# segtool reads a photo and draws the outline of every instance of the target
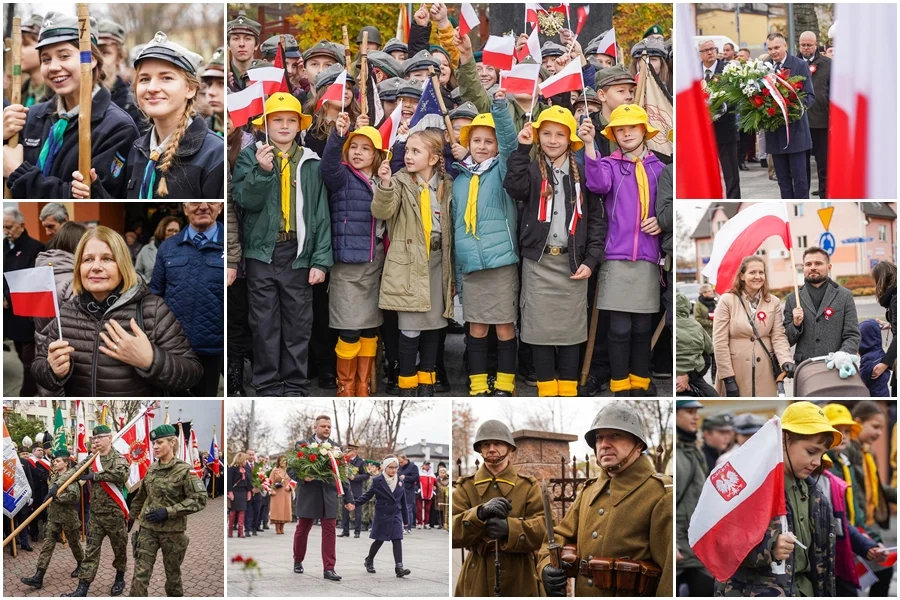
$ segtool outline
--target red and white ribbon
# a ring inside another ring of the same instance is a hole
[[[805,112],[805,108],[798,95],[790,83],[777,75],[773,73],[763,77],[762,82],[770,92],[772,97],[775,102],[781,109],[785,122],[787,137],[787,143],[786,148],[790,145],[790,126],[787,109],[787,102],[777,87],[777,82],[786,86],[797,99],[801,110],[801,116]]]
[[[552,217],[553,203],[553,197],[552,192],[547,195],[548,181],[544,180],[541,185],[538,210],[538,220],[541,222],[550,222]]]
[[[341,483],[339,470],[337,462],[331,452],[332,451],[328,451],[327,455],[330,461],[331,468],[334,474],[335,478],[337,492],[339,496],[343,496],[344,492]]]
[[[576,201],[569,227],[569,235],[575,235],[578,221],[583,217],[581,186],[576,183],[575,190]]]
[[[758,311],[757,315],[757,320],[759,320],[765,327],[767,314],[763,311]]]

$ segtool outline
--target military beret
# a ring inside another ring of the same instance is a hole
[[[474,119],[479,114],[477,109],[472,102],[465,102],[458,107],[450,111],[448,116],[451,120],[461,118]]]
[[[67,459],[71,457],[71,455],[67,449],[63,449],[53,452],[52,458],[56,459],[57,458],[65,458]]]
[[[37,49],[62,42],[73,42],[77,45],[79,38],[79,25],[77,17],[57,12],[50,12],[46,16],[42,23],[39,35],[39,39],[36,47]],[[90,17],[91,40],[93,44],[97,44],[97,38],[98,26],[95,17]]]
[[[381,81],[377,86],[378,92],[381,99],[387,101],[393,101],[397,99],[397,95],[405,81],[399,77],[394,77]]]
[[[317,43],[304,52],[302,56],[305,62],[316,56],[327,56],[343,66],[345,66],[345,50],[343,45],[328,41],[322,40]]]
[[[651,35],[664,35],[662,28],[659,25],[655,24],[649,28],[645,31],[642,37],[646,38]]]
[[[260,52],[264,58],[276,57],[278,45],[280,41],[280,35],[276,35],[269,38],[260,45]],[[284,34],[284,56],[287,58],[300,58],[299,46],[294,36],[289,34]]]
[[[115,42],[124,45],[126,40],[126,32],[123,26],[109,19],[101,19],[98,23],[98,36],[100,44]]]
[[[425,69],[433,67],[437,73],[440,68],[440,63],[432,56],[430,51],[424,49],[419,52],[402,63],[404,74],[408,76],[410,72]]]
[[[227,23],[227,35],[236,34],[248,34],[254,36],[258,41],[261,30],[261,25],[255,21],[246,16],[245,12],[241,10],[235,19]]]
[[[566,47],[551,41],[546,41],[541,48],[541,58],[554,57],[563,56],[566,52]]]
[[[43,15],[34,14],[28,19],[23,21],[21,28],[23,34],[28,34],[39,35],[40,30],[44,19]]]
[[[333,84],[344,70],[343,65],[334,64],[330,66],[316,75],[314,84],[316,89],[317,90],[325,86]],[[354,77],[348,73],[347,76],[347,82],[354,85],[356,81]]]
[[[389,78],[400,77],[403,75],[403,68],[400,62],[386,52],[375,50],[367,53],[367,60],[369,65],[383,71]]]
[[[732,429],[733,417],[730,412],[725,412],[707,417],[703,420],[702,427],[703,430],[719,429]]]
[[[596,73],[595,82],[596,89],[601,89],[620,84],[626,84],[637,85],[634,76],[622,65],[616,65],[602,70]]]
[[[105,425],[98,425],[92,429],[92,434],[96,436],[99,435],[111,434],[111,428]]]
[[[164,60],[193,75],[197,74],[203,62],[201,55],[169,40],[164,32],[158,31],[153,38],[143,49],[134,62],[135,69],[140,61],[149,58]]]
[[[164,438],[169,437],[177,437],[177,431],[174,426],[168,424],[164,424],[156,427],[150,433],[150,440],[153,441]]]
[[[407,53],[408,51],[408,45],[397,38],[392,38],[386,43],[382,49],[382,51],[388,53],[400,51]]]
[[[483,52],[480,50],[473,52],[473,59],[475,63],[482,63],[483,61]]]
[[[397,94],[398,98],[404,97],[420,99],[424,88],[424,82],[416,80],[404,80]]]

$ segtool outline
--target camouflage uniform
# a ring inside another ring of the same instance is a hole
[[[190,540],[186,534],[187,515],[204,509],[207,501],[206,489],[187,462],[174,458],[167,464],[156,462],[149,468],[138,489],[131,506],[132,514],[138,515],[140,528],[133,536],[135,566],[129,596],[147,596],[148,584],[152,575],[157,553],[161,548],[166,578],[165,588],[167,596],[182,596],[183,592],[180,568]],[[152,522],[146,518],[149,514],[160,508],[165,508],[169,516],[165,520]]]
[[[79,576],[80,580],[89,583],[93,582],[98,569],[103,538],[109,537],[114,555],[113,565],[116,571],[125,572],[127,565],[126,548],[127,544],[126,521],[122,509],[102,486],[100,482],[106,482],[120,489],[125,486],[129,475],[129,465],[126,459],[112,447],[106,456],[100,456],[102,471],[94,473],[91,483],[91,506],[86,554]]]
[[[44,540],[37,565],[38,570],[46,571],[48,567],[60,532],[64,532],[71,549],[73,555],[79,564],[84,560],[84,552],[80,542],[81,530],[78,510],[81,493],[80,487],[77,481],[59,493],[47,509],[48,519]],[[50,486],[60,486],[72,475],[72,471],[51,474],[49,481]]]

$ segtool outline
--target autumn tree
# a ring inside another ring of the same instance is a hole
[[[356,54],[356,38],[361,28],[372,25],[378,28],[383,44],[395,36],[397,22],[401,4],[389,4],[371,3],[361,4],[342,2],[338,3],[317,3],[295,4],[295,13],[286,17],[291,32],[295,37],[301,49],[305,50],[322,40],[329,40],[341,43],[342,37],[342,26],[346,26],[353,56]]]
[[[673,417],[672,399],[660,399],[658,400],[630,400],[626,401],[638,412],[651,444],[656,443],[655,447],[648,449],[648,454],[653,461],[658,472],[665,472],[667,466],[671,460],[674,452]]]
[[[467,402],[454,402],[452,412],[452,461],[454,466],[460,458],[466,470],[469,466],[469,457],[474,438],[477,422],[477,418],[473,415],[471,407]],[[452,473],[454,479],[457,473]]]
[[[659,25],[662,29],[666,38],[671,37],[673,25],[673,4],[651,3],[618,3],[613,18],[613,26],[616,31],[616,40],[625,55],[625,63],[631,63],[630,52],[632,47],[641,40],[644,32],[654,24]]]

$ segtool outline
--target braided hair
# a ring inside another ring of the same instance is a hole
[[[422,139],[429,151],[438,157],[438,162],[435,167],[438,175],[439,182],[437,192],[437,198],[439,203],[443,196],[444,176],[446,172],[446,167],[443,154],[444,142],[443,132],[435,128],[428,128],[412,133],[409,137],[417,136]]]

